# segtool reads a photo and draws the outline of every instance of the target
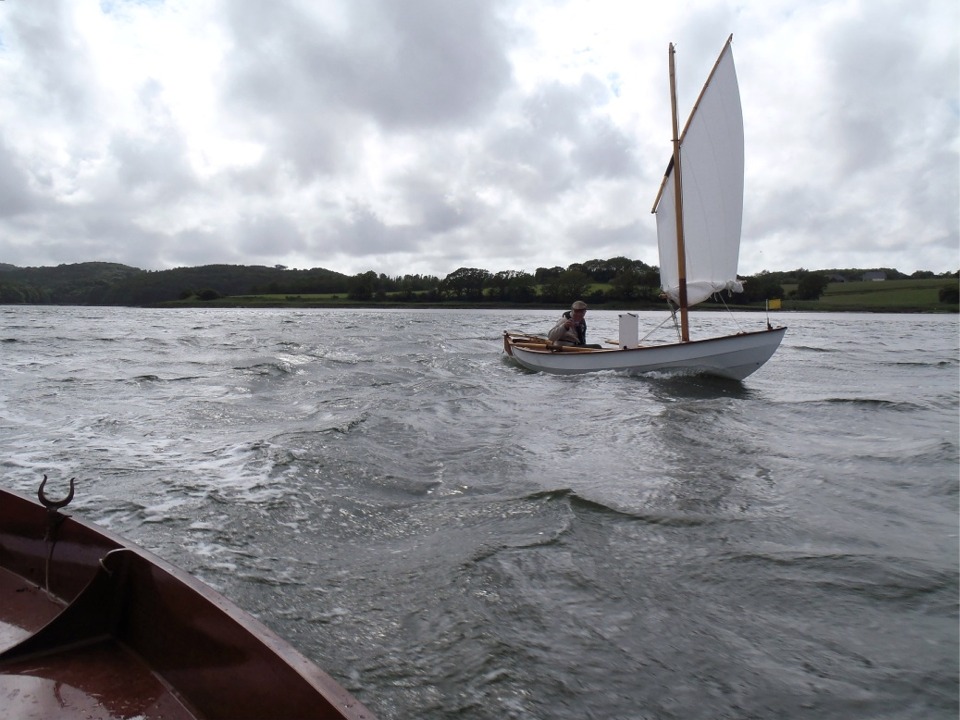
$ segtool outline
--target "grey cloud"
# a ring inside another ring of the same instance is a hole
[[[229,15],[236,40],[226,76],[226,97],[241,110],[259,118],[261,132],[279,154],[294,161],[302,176],[333,172],[348,165],[359,149],[349,145],[358,124],[369,122],[391,129],[442,127],[454,123],[475,122],[491,111],[493,102],[512,80],[505,53],[503,31],[495,17],[496,3],[477,1],[450,3],[443,0],[413,0],[401,3],[378,0],[362,0],[343,6],[351,30],[345,34],[323,25],[323,19],[310,12],[309,6],[278,5],[263,13],[262,4],[229,3]]]
[[[550,202],[574,188],[599,178],[621,178],[635,175],[639,172],[634,150],[635,140],[626,135],[607,118],[595,111],[609,101],[612,93],[603,82],[588,74],[576,85],[554,82],[541,86],[522,103],[524,122],[493,130],[488,134],[486,145],[488,156],[483,164],[485,175],[498,186],[506,186],[525,199],[539,203]]]
[[[572,226],[568,235],[581,252],[583,260],[597,258],[604,259],[624,254],[630,258],[642,258],[644,249],[656,246],[656,234],[649,226],[636,219],[621,225],[605,227],[598,227],[593,223],[586,224],[582,223]]]
[[[545,202],[568,190],[574,182],[574,177],[567,153],[559,142],[552,138],[536,134],[531,128],[520,125],[490,133],[486,147],[488,156],[483,164],[482,181],[500,188],[507,188],[523,199],[540,203]]]
[[[195,228],[176,233],[156,251],[157,259],[146,267],[167,266],[194,266],[212,264],[246,263],[244,256],[237,252],[236,245],[231,238],[225,237],[219,233]]]
[[[0,253],[32,264],[106,258],[147,267],[268,259],[288,263],[335,257],[350,273],[401,260],[442,275],[459,266],[531,268],[528,263],[563,265],[595,256],[656,254],[650,207],[669,152],[666,47],[662,30],[639,27],[630,48],[594,48],[590,29],[563,25],[563,15],[576,4],[506,0],[291,0],[270,4],[248,0],[209,0],[184,6],[74,3],[0,1],[0,79],[7,101],[0,150]],[[958,168],[957,44],[955,7],[930,1],[851,4],[830,0],[813,8],[756,2],[715,4],[686,15],[670,33],[677,44],[680,113],[685,117],[726,34],[733,29],[748,131],[743,257],[779,269],[841,258],[849,266],[885,254],[957,262],[960,175]],[[183,53],[199,52],[197,85],[160,87],[180,75],[176,65],[154,66],[153,48],[167,43],[183,21]],[[138,52],[136,44],[97,45],[127,31],[145,40],[145,54],[128,56],[146,75],[138,91],[120,96],[136,79],[89,62]],[[197,106],[182,104],[207,84],[215,91]],[[223,128],[223,141],[206,153],[210,128]],[[551,22],[533,28],[523,25],[545,8]],[[547,45],[527,46],[548,28]],[[193,171],[194,158],[203,158],[205,177]],[[209,43],[195,29],[210,21]]]
[[[281,215],[271,215],[252,218],[241,223],[236,232],[236,240],[243,254],[261,258],[277,258],[289,253],[302,251],[306,246],[305,239],[291,220]]]
[[[349,152],[347,147],[356,118],[344,115],[343,102],[331,88],[328,77],[343,71],[343,59],[333,52],[335,39],[305,12],[288,3],[274,5],[265,13],[261,3],[232,2],[227,5],[229,26],[234,36],[233,47],[224,65],[222,93],[227,107],[236,118],[238,127],[268,146],[268,150],[278,161],[291,162],[303,179],[316,174],[331,174],[346,168]],[[275,162],[269,155],[266,163]]]
[[[635,141],[614,125],[608,117],[595,113],[612,99],[612,92],[606,83],[591,75],[584,75],[576,86],[554,83],[541,87],[525,104],[525,112],[530,122],[532,132],[541,138],[552,138],[569,148],[568,155],[576,170],[579,179],[602,176],[609,177],[621,176],[635,172],[635,161],[633,157],[633,146]]]
[[[552,82],[539,87],[533,95],[524,102],[524,111],[530,122],[533,129],[539,134],[577,140],[583,133],[583,127],[586,115],[595,108],[606,104],[610,96],[606,86],[598,79],[591,75],[584,75],[577,86],[558,82]]]
[[[84,70],[89,64],[86,42],[77,28],[71,25],[70,0],[51,0],[43,3],[28,3],[29,7],[10,12],[9,18],[11,35],[23,53],[30,70],[29,74],[12,78],[18,87],[18,96],[22,102],[29,98],[41,115],[58,115],[75,122],[87,118],[95,90]]]
[[[28,175],[20,165],[18,157],[8,146],[0,134],[0,216],[11,216],[26,212],[35,206],[36,200],[28,187]]]
[[[841,171],[846,174],[874,166],[888,164],[889,158],[879,148],[891,149],[897,147],[899,138],[921,119],[904,114],[902,110],[905,104],[922,105],[922,75],[912,75],[917,67],[906,59],[914,50],[895,25],[887,27],[867,26],[861,20],[837,27],[825,41],[825,55],[829,58],[832,119],[838,136],[838,148],[843,160]]]
[[[48,208],[51,212],[35,214],[23,220],[23,227],[32,229],[31,255],[42,258],[31,263],[53,265],[65,262],[79,262],[94,261],[119,262],[140,267],[156,267],[161,247],[168,238],[160,233],[142,228],[122,210],[103,204],[94,204],[79,208]],[[14,247],[4,243],[2,247]]]
[[[407,202],[417,208],[419,217],[418,227],[426,234],[441,234],[453,231],[478,221],[481,217],[480,204],[472,197],[457,196],[431,184],[418,182],[406,185]]]
[[[110,144],[110,151],[117,164],[117,179],[119,187],[112,190],[126,196],[127,201],[139,204],[173,201],[196,189],[195,179],[184,156],[185,146],[177,135],[165,135],[153,138],[132,136],[128,134],[121,134],[113,137]]]
[[[572,152],[572,157],[587,177],[603,177],[612,178],[625,177],[638,174],[639,170],[634,153],[634,142],[607,119],[603,118],[590,121],[585,127],[583,136]]]
[[[370,3],[384,14],[383,28],[386,46],[373,49],[374,55],[362,59],[360,82],[350,87],[361,106],[371,108],[381,124],[388,126],[442,125],[452,122],[469,122],[489,113],[492,103],[511,82],[511,68],[505,55],[507,35],[495,16],[499,3],[482,0],[469,0],[453,3],[443,0],[411,0],[401,3],[387,0]]]
[[[407,252],[416,250],[416,237],[409,226],[392,226],[387,224],[371,209],[363,204],[356,203],[346,218],[335,220],[327,235],[322,231],[316,232],[314,244],[324,246],[351,256],[358,256]]]

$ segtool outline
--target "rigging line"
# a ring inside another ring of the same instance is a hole
[[[677,332],[678,342],[683,342],[682,333],[680,325],[677,318],[677,309],[668,296],[667,301],[674,324],[675,331]]]
[[[727,305],[721,293],[715,293],[715,297],[721,302],[726,310],[730,315],[740,332],[742,333],[746,332],[741,325],[736,317]]]
[[[643,336],[637,344],[641,344],[649,338],[652,334],[658,330],[665,324],[673,317],[674,323],[676,327],[676,321],[675,312],[671,309],[671,316],[666,317],[656,326]]]

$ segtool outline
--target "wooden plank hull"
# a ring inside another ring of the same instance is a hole
[[[510,333],[504,333],[504,350],[527,369],[557,374],[578,374],[608,370],[639,374],[662,371],[712,375],[742,381],[769,360],[779,346],[787,328],[783,327],[689,342],[624,349],[552,348],[541,339]]]
[[[267,717],[372,720],[374,716],[334,680],[254,618],[199,581],[148,552],[104,530],[49,510],[19,495],[0,489],[0,704],[9,718],[201,718],[259,719]]]

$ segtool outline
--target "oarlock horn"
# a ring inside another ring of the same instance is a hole
[[[40,503],[50,511],[55,512],[69,504],[72,500],[74,496],[74,488],[75,478],[69,479],[69,491],[66,497],[60,500],[52,500],[45,495],[44,488],[48,478],[45,474],[38,490],[38,496]]]

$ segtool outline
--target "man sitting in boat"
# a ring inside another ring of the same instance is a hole
[[[560,319],[548,334],[548,339],[557,344],[567,346],[586,346],[586,334],[587,326],[585,320],[585,316],[587,309],[586,303],[581,300],[576,300],[569,311],[565,311]]]

